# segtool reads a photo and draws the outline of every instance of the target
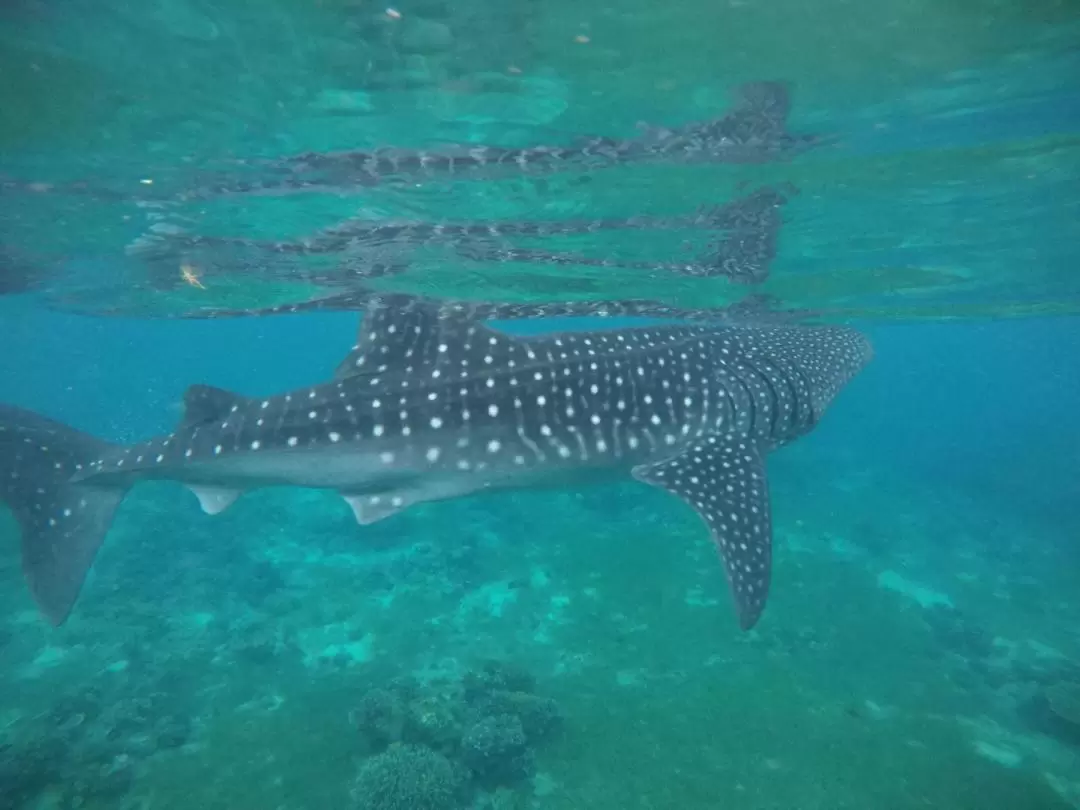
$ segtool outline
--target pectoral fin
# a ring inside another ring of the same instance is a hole
[[[722,558],[734,597],[740,625],[744,630],[755,626],[764,608],[769,588],[771,564],[771,521],[763,449],[742,437],[709,436],[667,461],[636,467],[632,472],[637,479],[669,491],[694,508],[709,527]]]

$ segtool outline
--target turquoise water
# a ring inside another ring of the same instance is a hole
[[[401,3],[15,2],[0,9],[2,289],[0,399],[122,444],[174,429],[186,386],[201,382],[257,398],[326,381],[356,340],[357,311],[213,320],[163,318],[294,302],[362,287],[513,304],[641,298],[682,307],[721,307],[767,293],[771,309],[813,308],[870,336],[876,355],[808,435],[768,457],[774,536],[773,592],[760,624],[740,632],[722,567],[701,520],[667,493],[630,480],[478,495],[416,506],[364,527],[334,492],[281,487],[249,492],[219,516],[204,515],[187,489],[168,481],[140,482],[122,503],[71,617],[57,628],[43,619],[23,579],[19,524],[0,509],[0,808],[354,808],[361,810],[728,808],[755,810],[914,808],[1033,810],[1080,807],[1080,453],[1076,251],[1080,20],[1072,4],[792,3]],[[287,194],[199,196],[191,190],[283,176],[274,159],[305,152],[574,144],[574,137],[640,138],[639,122],[669,128],[725,115],[747,81],[787,81],[791,88],[790,132],[823,134],[822,145],[780,161],[688,163],[668,158],[609,166],[573,160],[550,170],[453,176],[418,173],[397,181]],[[359,281],[324,259],[202,244],[152,261],[125,248],[151,232],[296,241],[358,214],[367,222],[506,224],[651,217],[650,225],[596,233],[517,233],[466,246],[424,243],[376,255],[406,270]],[[715,235],[659,222],[788,182],[799,190],[784,207],[765,281],[674,274],[660,265],[698,256]],[[492,260],[491,248],[578,255],[579,261]],[[565,321],[502,323],[513,334],[560,329]]]

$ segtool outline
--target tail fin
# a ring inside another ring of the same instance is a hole
[[[72,480],[81,470],[108,452],[109,444],[37,414],[0,403],[0,500],[10,507],[21,528],[22,564],[30,589],[41,610],[53,624],[59,625],[67,618],[77,598],[98,549],[111,523],[115,510],[126,494],[126,489],[107,489]]]

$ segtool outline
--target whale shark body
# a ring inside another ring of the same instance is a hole
[[[112,445],[24,409],[0,405],[0,499],[11,508],[21,528],[23,571],[41,611],[56,625],[67,619],[115,511],[132,485],[147,478],[177,480],[192,489],[206,512],[219,513],[247,490],[274,484],[329,489],[340,491],[361,524],[371,524],[417,504],[492,490],[574,482],[597,473],[627,476],[668,491],[698,511],[723,557],[741,628],[751,628],[761,615],[769,588],[772,534],[765,464],[766,453],[810,431],[839,391],[869,360],[872,348],[859,332],[836,326],[663,325],[517,336],[498,331],[468,311],[406,296],[374,296],[365,304],[358,343],[326,383],[265,398],[249,398],[206,386],[192,386],[185,396],[185,415],[173,433],[129,446]]]

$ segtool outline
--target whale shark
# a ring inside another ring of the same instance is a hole
[[[869,339],[849,327],[828,325],[663,324],[517,335],[498,330],[468,308],[400,294],[372,295],[362,311],[358,340],[328,381],[267,397],[249,397],[201,384],[187,389],[183,418],[172,433],[127,446],[114,445],[39,414],[0,404],[0,500],[11,509],[20,527],[23,572],[41,612],[56,625],[70,615],[96,554],[126,493],[141,480],[174,480],[189,487],[206,513],[220,513],[246,491],[275,484],[337,490],[362,526],[386,519],[417,504],[507,489],[574,485],[613,476],[636,480],[671,493],[699,514],[720,551],[741,628],[753,628],[764,610],[770,582],[772,526],[765,464],[768,453],[812,430],[841,389],[872,357]]]

